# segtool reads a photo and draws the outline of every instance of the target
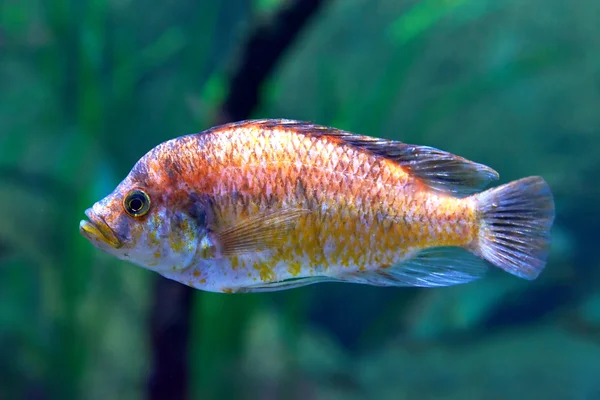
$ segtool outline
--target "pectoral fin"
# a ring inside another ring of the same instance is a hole
[[[216,231],[214,235],[222,256],[233,256],[262,251],[276,247],[287,240],[287,236],[296,225],[299,218],[310,212],[310,210],[302,209],[281,209],[266,213],[254,215],[241,220],[233,225],[227,226]]]

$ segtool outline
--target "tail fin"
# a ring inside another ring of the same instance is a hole
[[[536,278],[545,267],[550,245],[550,230],[554,220],[555,211],[552,193],[546,182],[540,177],[528,177],[488,190],[477,195],[478,205],[481,218],[481,224],[477,252],[486,260],[512,274],[522,278],[532,280]]]

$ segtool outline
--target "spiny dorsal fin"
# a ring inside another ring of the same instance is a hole
[[[499,176],[496,171],[489,167],[432,147],[407,144],[402,142],[365,136],[329,127],[314,124],[309,122],[283,119],[265,119],[241,121],[230,125],[231,127],[240,128],[246,125],[268,129],[291,129],[303,134],[336,138],[351,146],[363,149],[377,155],[393,161],[432,188],[459,196],[464,196],[478,192],[487,186],[492,181],[497,180]]]

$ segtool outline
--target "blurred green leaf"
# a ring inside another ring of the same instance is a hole
[[[394,41],[398,44],[403,44],[416,39],[420,36],[431,31],[432,27],[451,12],[468,2],[467,0],[420,0],[413,6],[394,21],[392,25],[389,27],[389,31]]]
[[[0,398],[143,398],[151,363],[147,330],[153,274],[98,251],[77,233],[84,210],[111,191],[145,152],[163,140],[208,128],[215,120],[251,27],[291,3],[286,0],[149,2],[141,0],[11,0],[0,3],[0,355]],[[551,313],[562,289],[587,306],[583,312],[567,301],[556,314],[579,312],[595,317],[597,304],[586,299],[596,288],[597,256],[592,238],[600,219],[595,211],[599,114],[598,74],[600,70],[597,2],[437,0],[403,1],[340,0],[327,3],[283,55],[276,74],[262,89],[258,116],[306,119],[372,135],[408,139],[481,158],[507,177],[541,173],[555,192],[560,227],[570,243],[547,268],[557,287],[542,279],[533,283],[505,279],[501,284],[517,291],[525,314],[532,308]],[[530,322],[527,335],[514,321],[509,335],[480,332],[457,347],[445,334],[475,318],[483,326],[491,325],[507,299],[488,300],[484,311],[470,289],[423,291],[419,289],[375,290],[366,300],[349,284],[338,299],[326,285],[316,305],[311,287],[273,294],[232,296],[195,292],[189,375],[193,398],[417,398],[442,392],[449,400],[494,387],[498,396],[509,398],[553,386],[537,384],[556,381],[565,398],[597,394],[593,345],[571,335],[568,327],[544,329]],[[541,358],[526,352],[549,344],[564,348],[551,371],[539,366]],[[485,372],[480,366],[497,359],[512,366],[501,373]],[[415,343],[409,334],[410,330],[434,336],[439,343]],[[351,335],[359,335],[357,348],[344,349],[341,344]],[[338,324],[336,313],[346,313],[352,324]],[[556,326],[558,320],[552,313],[543,323]],[[512,384],[506,384],[506,371],[514,373]],[[359,312],[366,307],[371,315],[365,320]],[[533,289],[551,294],[532,296]],[[538,344],[538,331],[548,341]],[[497,357],[517,353],[519,359]]]

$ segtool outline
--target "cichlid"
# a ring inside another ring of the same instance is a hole
[[[541,177],[528,177],[482,192],[483,188],[498,177],[496,170],[434,148],[363,136],[310,123],[290,120],[251,120],[219,126],[198,134],[183,136],[160,144],[142,157],[114,191],[85,212],[89,220],[80,221],[80,232],[97,247],[121,259],[126,260],[197,289],[218,292],[254,292],[287,289],[319,282],[347,282],[383,286],[446,286],[470,282],[483,276],[491,264],[524,279],[535,279],[545,266],[550,244],[550,231],[554,218],[554,204],[550,188]]]

